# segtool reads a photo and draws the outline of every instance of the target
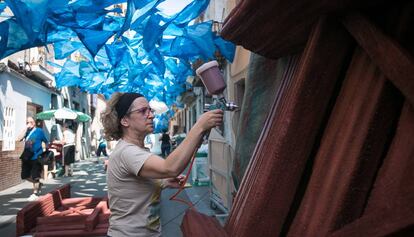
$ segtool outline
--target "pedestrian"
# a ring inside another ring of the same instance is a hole
[[[65,122],[63,126],[63,138],[62,142],[63,146],[63,155],[64,175],[67,176],[72,176],[73,172],[73,164],[75,161],[75,134],[71,128],[69,124],[70,123]]]
[[[169,134],[168,135],[167,130],[164,130],[162,134],[162,135],[159,140],[161,141],[161,153],[162,157],[164,157],[168,156],[171,150],[171,140]]]
[[[162,187],[178,188],[185,178],[181,173],[188,164],[205,132],[213,127],[221,125],[224,113],[220,110],[215,110],[204,113],[189,132],[187,138],[165,159],[151,153],[144,145],[145,136],[153,132],[153,124],[154,114],[147,101],[140,93],[115,93],[107,103],[107,107],[102,116],[102,120],[107,140],[119,140],[112,152],[109,160],[107,178],[109,205],[111,212],[108,236],[134,236],[157,237],[161,236],[160,213],[160,198]]]
[[[103,155],[107,157],[108,156],[106,148],[107,146],[107,142],[104,136],[104,134],[101,134],[101,135],[98,141],[98,148],[96,152],[97,157],[100,157],[101,153],[103,153]]]
[[[44,147],[47,147],[48,141],[42,129],[37,127],[34,118],[29,116],[26,121],[26,129],[23,136],[18,140],[22,141],[25,140],[24,151],[20,158],[21,158],[22,162],[21,169],[21,178],[30,182],[33,184],[33,193],[29,196],[28,200],[33,201],[37,199],[40,194],[42,186],[43,185],[40,181],[41,175],[43,168],[41,164],[38,160],[38,158],[43,152],[42,142],[44,143]]]

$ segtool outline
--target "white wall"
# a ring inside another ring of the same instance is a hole
[[[101,135],[101,134],[103,131],[103,126],[101,122],[101,114],[106,108],[106,103],[103,97],[99,96],[98,95],[97,100],[95,113],[95,117],[92,118],[91,125],[90,127],[92,135],[91,142],[96,148],[98,144],[98,140]]]
[[[5,107],[8,106],[15,108],[16,120],[15,122],[16,128],[15,132],[16,136],[22,131],[24,130],[26,126],[25,121],[26,123],[27,102],[34,103],[43,106],[43,110],[49,110],[51,105],[50,103],[51,97],[52,92],[46,88],[34,82],[29,79],[25,78],[17,73],[12,71],[13,72],[4,72],[0,73],[0,103],[1,109],[0,113],[3,113]],[[46,128],[46,132],[50,131],[51,124],[50,121],[45,121]],[[0,134],[0,139],[4,138],[3,137],[3,129],[1,129]],[[0,118],[3,118],[3,114],[1,114]],[[1,119],[0,123],[3,123],[3,119]]]
[[[226,7],[223,0],[211,0],[205,15],[207,21],[208,20],[213,20],[221,22],[224,20],[225,16],[225,14],[223,17],[223,9]],[[228,13],[225,10],[224,14]]]

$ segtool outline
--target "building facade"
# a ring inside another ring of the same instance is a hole
[[[0,65],[0,174],[0,191],[21,182],[20,175],[20,170],[21,164],[19,157],[23,148],[23,141],[17,141],[18,136],[23,134],[26,128],[26,120],[27,116],[35,117],[36,114],[43,111],[65,107],[89,114],[94,109],[91,96],[75,87],[57,89],[53,73],[55,73],[54,68],[48,65],[46,61],[53,61],[53,48],[50,45],[47,51],[45,47],[33,48],[21,51],[1,60]],[[76,159],[85,159],[91,152],[90,122],[83,123],[74,123],[76,134]],[[52,119],[43,121],[37,125],[43,128],[45,135],[49,138],[51,134],[52,128],[57,122],[63,122]]]

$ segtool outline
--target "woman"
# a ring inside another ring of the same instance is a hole
[[[29,201],[33,201],[37,199],[41,192],[42,184],[40,181],[41,175],[43,168],[38,159],[39,155],[41,155],[43,151],[42,143],[44,143],[46,148],[48,141],[42,129],[36,126],[37,125],[33,117],[28,116],[26,124],[27,128],[24,136],[19,139],[20,141],[25,140],[25,150],[31,150],[31,156],[25,158],[27,159],[22,159],[21,179],[25,179],[33,184],[33,193],[28,199]]]
[[[202,115],[188,134],[186,139],[165,159],[150,153],[144,145],[144,139],[146,135],[153,132],[153,122],[154,114],[147,101],[141,94],[133,93],[116,93],[108,102],[107,108],[101,117],[108,140],[119,140],[109,159],[107,179],[109,202],[111,213],[108,236],[161,236],[159,209],[161,189],[167,187],[178,188],[185,177],[179,174],[185,169],[205,132],[214,127],[221,125],[224,113],[220,110],[210,111]]]
[[[75,161],[76,146],[75,144],[76,136],[75,134],[68,123],[64,123],[63,128],[63,138],[62,142],[63,146],[63,150],[64,172],[64,176],[72,176],[73,172],[73,164]]]
[[[171,142],[169,134],[168,135],[167,130],[164,130],[161,137],[160,137],[159,141],[161,141],[161,156],[164,157],[165,157],[170,154],[171,146]]]

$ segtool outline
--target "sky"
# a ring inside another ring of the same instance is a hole
[[[175,14],[182,10],[183,8],[191,2],[194,0],[166,0],[157,7],[166,14],[170,16],[174,15]]]

